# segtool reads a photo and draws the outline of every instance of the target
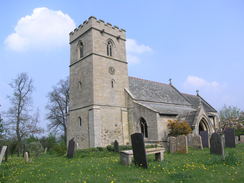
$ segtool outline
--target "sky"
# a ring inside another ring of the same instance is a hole
[[[9,84],[20,72],[27,72],[34,82],[33,103],[33,108],[39,108],[41,126],[45,128],[48,122],[45,118],[46,114],[47,95],[58,82],[69,75],[69,64],[70,52],[68,40],[69,32],[91,16],[96,17],[126,30],[127,40],[126,44],[129,75],[145,79],[166,83],[171,78],[174,86],[181,92],[195,94],[198,89],[199,94],[219,111],[224,105],[237,107],[244,111],[244,0],[156,0],[152,1],[142,0],[125,0],[121,1],[107,0],[91,0],[87,1],[79,0],[9,0],[0,2],[0,106],[0,111],[7,111],[9,104],[7,95],[11,95],[12,91]]]

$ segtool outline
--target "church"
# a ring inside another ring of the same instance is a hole
[[[194,95],[182,93],[173,86],[172,83],[166,84],[128,76],[128,64],[126,58],[126,31],[96,18],[92,16],[76,28],[70,34],[70,95],[69,118],[67,126],[67,140],[74,139],[79,149],[95,147],[104,147],[110,144],[116,140],[122,145],[130,144],[130,135],[136,132],[140,132],[144,135],[145,141],[162,141],[167,140],[169,131],[167,125],[169,120],[183,120],[189,122],[194,134],[199,134],[200,131],[206,131],[210,134],[216,131],[219,127],[219,119],[217,111],[206,101],[198,94]]]

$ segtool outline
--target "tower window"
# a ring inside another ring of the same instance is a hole
[[[107,44],[107,56],[112,56],[113,55],[112,51],[113,53],[113,44],[111,40],[109,40]]]
[[[79,115],[78,119],[79,125],[82,126],[82,119]]]
[[[111,87],[114,88],[115,84],[115,80],[113,78],[111,81]]]
[[[84,46],[82,42],[80,41],[78,44],[78,57],[79,59],[83,57],[84,55]]]

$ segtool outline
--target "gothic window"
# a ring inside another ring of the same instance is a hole
[[[146,122],[144,118],[140,118],[140,124],[141,132],[145,138],[148,138],[148,127]]]
[[[78,119],[79,125],[82,126],[82,119],[79,115]]]
[[[84,55],[84,46],[82,42],[80,41],[78,44],[78,59],[82,58]]]
[[[107,56],[112,56],[113,54],[113,44],[111,40],[110,39],[107,43]]]

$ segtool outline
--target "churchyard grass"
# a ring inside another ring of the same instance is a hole
[[[105,151],[87,152],[80,152],[76,153],[73,159],[68,159],[64,156],[59,156],[47,154],[41,156],[37,158],[33,158],[30,163],[25,163],[22,157],[9,157],[8,162],[3,163],[0,167],[0,182],[13,183],[19,182],[24,183],[79,183],[147,183],[179,182],[200,183],[204,182],[208,183],[225,182],[237,182],[239,183],[244,181],[244,144],[240,144],[235,148],[225,148],[226,159],[224,162],[219,155],[212,155],[209,153],[209,149],[199,150],[189,149],[189,154],[171,154],[165,153],[165,160],[161,162],[155,162],[153,156],[148,156],[149,168],[145,169],[133,166],[124,166],[119,163],[119,154],[117,153]]]

